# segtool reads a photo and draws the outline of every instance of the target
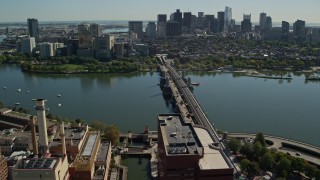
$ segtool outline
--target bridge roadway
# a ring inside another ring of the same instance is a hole
[[[202,109],[200,105],[188,87],[184,81],[171,65],[167,61],[165,56],[160,56],[160,58],[163,64],[167,69],[168,75],[169,73],[175,85],[179,91],[179,92],[187,104],[188,104],[190,113],[193,115],[195,124],[200,125],[206,128],[212,136],[214,138],[214,142],[219,144],[220,150],[221,148],[221,153],[229,165],[229,166],[233,168],[237,171],[237,170],[231,160],[226,149],[222,143],[220,142],[219,137],[213,125],[208,119],[205,113]]]

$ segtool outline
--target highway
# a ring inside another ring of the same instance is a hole
[[[186,104],[188,105],[190,113],[193,115],[194,124],[202,126],[206,128],[212,136],[214,140],[215,144],[216,142],[220,148],[221,153],[225,159],[228,163],[230,167],[234,168],[237,172],[237,170],[231,160],[224,146],[220,141],[219,137],[212,123],[210,122],[205,113],[185,82],[184,81],[176,71],[170,64],[171,63],[166,60],[166,56],[160,56],[159,58],[168,71],[167,71],[172,79],[174,83],[178,89]]]

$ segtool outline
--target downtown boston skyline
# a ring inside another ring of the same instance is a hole
[[[17,0],[1,1],[0,14],[0,22],[25,22],[26,18],[32,17],[37,18],[41,21],[78,21],[111,20],[156,20],[156,14],[169,14],[178,8],[183,12],[192,12],[192,14],[197,14],[197,12],[202,12],[215,15],[219,11],[223,11],[226,5],[232,8],[233,18],[241,22],[243,14],[252,14],[252,22],[259,22],[259,13],[265,12],[272,16],[274,22],[280,22],[283,20],[291,22],[301,19],[309,23],[320,23],[319,16],[318,7],[320,7],[320,1],[316,0],[299,1],[285,0],[278,1],[276,0],[223,0],[202,0],[200,3],[192,0],[178,0],[174,1],[168,0],[156,1],[152,0],[126,1],[97,0],[93,1],[79,0],[75,1],[73,0],[69,1],[57,0],[53,1],[33,0],[23,1]]]

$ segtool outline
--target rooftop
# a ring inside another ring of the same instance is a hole
[[[55,165],[57,164],[58,160],[57,158],[25,158],[18,162],[17,166],[15,167],[18,169],[54,169]]]
[[[97,155],[96,160],[97,161],[105,161],[107,157],[108,153],[109,146],[110,144],[109,142],[105,142],[101,141],[100,144]]]
[[[90,134],[87,140],[84,148],[81,154],[81,156],[91,156],[93,151],[95,142],[96,142],[96,137],[97,139],[98,134]]]
[[[203,158],[199,160],[199,165],[200,169],[204,170],[213,169],[222,169],[229,168],[228,164],[227,163],[223,157],[219,150],[209,147],[209,144],[213,144],[215,142],[214,141],[207,130],[202,128],[195,127],[194,129],[200,141],[204,148],[204,154]]]
[[[168,155],[175,155],[179,154],[194,155],[199,154],[200,156],[203,152],[203,149],[201,143],[197,137],[196,133],[195,133],[194,129],[190,123],[185,123],[182,118],[180,114],[165,114],[163,115],[159,115],[158,118],[163,138],[164,144],[166,148],[166,151]]]

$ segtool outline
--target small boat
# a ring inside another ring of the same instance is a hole
[[[57,94],[57,97],[61,97],[61,94]]]
[[[62,104],[59,103],[57,106],[58,107],[60,107]]]
[[[21,91],[20,87],[18,90],[17,88],[17,92],[20,93]]]
[[[30,91],[27,91],[27,93],[30,93]]]
[[[191,85],[195,86],[199,86],[201,84],[199,83],[192,82]]]
[[[4,86],[3,89],[6,90],[7,88],[8,87]]]
[[[13,104],[17,106],[17,105],[21,105],[20,104],[18,101],[17,103]]]

